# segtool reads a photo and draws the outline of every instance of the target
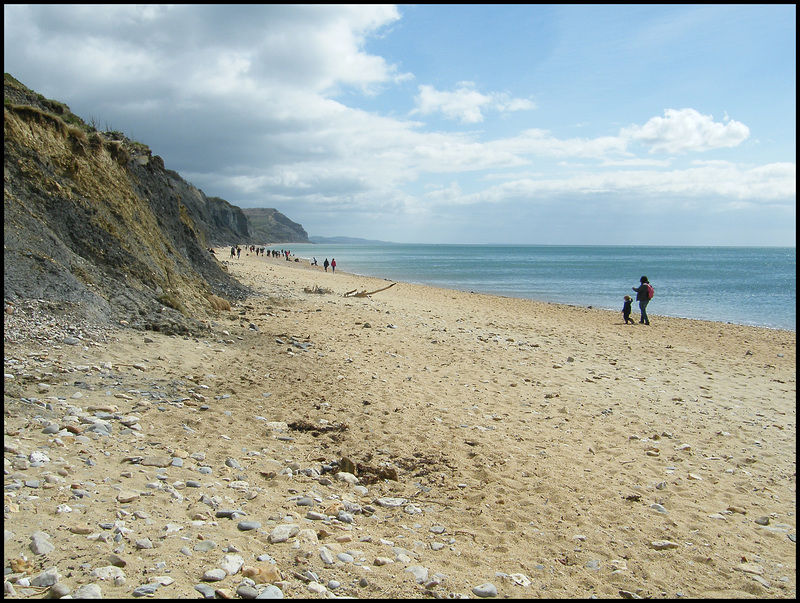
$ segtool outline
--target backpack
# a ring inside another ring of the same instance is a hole
[[[651,284],[647,283],[647,294],[648,300],[653,298],[654,294],[654,290]]]

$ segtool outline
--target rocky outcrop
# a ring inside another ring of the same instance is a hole
[[[210,294],[229,300],[244,298],[248,290],[228,274],[224,264],[207,250],[211,245],[251,242],[249,224],[241,210],[220,199],[211,199],[171,170],[143,144],[132,141],[117,132],[101,132],[83,122],[63,104],[45,99],[6,74],[4,83],[4,294],[6,301],[33,299],[65,303],[82,317],[98,321],[121,321],[142,328],[180,332],[201,328],[205,319],[214,314],[209,299]]]
[[[278,243],[310,243],[308,235],[301,225],[292,221],[275,209],[267,208],[243,208],[242,212],[246,215],[249,221],[251,234],[257,243],[265,244]]]

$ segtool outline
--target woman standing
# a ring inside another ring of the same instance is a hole
[[[648,315],[647,317],[646,308],[651,298],[650,291],[652,290],[647,276],[642,276],[640,279],[640,286],[631,288],[637,293],[636,301],[638,301],[641,313],[640,324],[650,325]]]

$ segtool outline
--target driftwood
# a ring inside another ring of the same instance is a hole
[[[397,283],[392,283],[386,287],[371,292],[367,292],[366,289],[358,293],[357,289],[345,293],[343,297],[367,297],[374,294],[388,289],[395,285]]]

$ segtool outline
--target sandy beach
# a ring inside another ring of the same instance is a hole
[[[245,253],[233,260],[223,248],[216,254],[231,273],[260,294],[214,316],[207,337],[182,337],[120,330],[73,345],[51,340],[8,341],[8,324],[25,313],[21,307],[6,317],[5,372],[5,537],[6,597],[38,598],[57,587],[43,584],[42,572],[55,566],[63,594],[99,589],[103,598],[142,596],[172,598],[281,596],[380,598],[452,597],[547,598],[796,598],[796,333],[659,316],[657,298],[648,309],[652,326],[624,325],[621,313],[395,283],[348,274],[344,257],[336,271]],[[366,297],[344,294],[385,289]]]

